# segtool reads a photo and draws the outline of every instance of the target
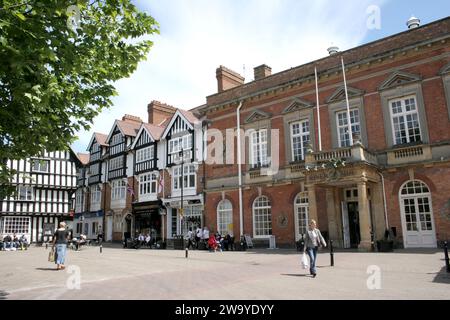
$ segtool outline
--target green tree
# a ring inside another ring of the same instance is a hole
[[[44,150],[52,151],[66,149],[76,139],[75,134],[80,128],[89,129],[93,119],[102,109],[112,106],[111,97],[116,94],[113,83],[122,78],[130,76],[140,61],[145,60],[153,43],[148,39],[148,35],[160,32],[158,24],[150,15],[140,11],[128,0],[71,0],[0,0],[0,198],[6,191],[11,172],[6,166],[5,159],[20,159],[37,155]]]

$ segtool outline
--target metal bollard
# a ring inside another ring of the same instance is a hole
[[[446,269],[447,273],[450,273],[450,266],[448,250],[448,244],[446,240],[444,243],[444,251],[445,257]]]
[[[330,263],[333,268],[334,265],[334,253],[333,244],[333,240],[330,240]]]
[[[100,253],[102,253],[102,245],[100,245]]]
[[[48,248],[48,242],[46,242],[46,246],[45,247],[47,251]]]
[[[188,258],[188,251],[189,251],[187,247],[186,246],[185,253],[185,258]]]

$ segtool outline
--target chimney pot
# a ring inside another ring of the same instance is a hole
[[[333,55],[338,53],[339,52],[339,48],[336,46],[332,46],[327,49],[327,50],[329,54],[329,55]]]
[[[406,25],[407,24],[408,29],[414,29],[420,27],[420,19],[417,18],[413,16],[407,21]]]

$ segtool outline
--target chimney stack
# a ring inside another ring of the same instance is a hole
[[[220,67],[216,69],[216,76],[218,84],[218,92],[220,93],[227,90],[237,87],[244,84],[245,79],[239,74],[223,66],[220,66]]]
[[[130,122],[134,122],[141,123],[143,122],[141,118],[139,117],[127,114],[126,114],[122,117],[122,121]]]
[[[420,27],[420,19],[417,18],[413,16],[407,21],[406,25],[407,24],[408,29],[414,29]]]
[[[339,52],[339,48],[336,46],[332,46],[327,49],[327,50],[329,54],[329,55],[333,55],[338,53]]]
[[[254,78],[255,80],[259,80],[269,76],[271,75],[272,69],[268,66],[265,64],[259,66],[254,68]]]
[[[174,107],[158,101],[152,101],[148,106],[148,123],[156,125],[160,125],[164,120],[171,117],[175,114],[176,110]]]

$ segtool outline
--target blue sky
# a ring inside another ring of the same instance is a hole
[[[207,96],[217,92],[215,69],[221,64],[244,75],[247,83],[253,80],[253,68],[264,63],[272,67],[272,72],[276,73],[326,56],[328,47],[335,45],[344,50],[406,30],[406,21],[414,14],[425,24],[450,15],[450,0],[338,0],[163,0],[135,0],[136,5],[154,17],[160,23],[161,33],[150,37],[155,43],[145,62],[141,63],[133,76],[115,83],[120,96],[113,98],[114,106],[102,112],[95,120],[89,132],[82,131],[78,133],[79,140],[71,146],[77,152],[84,152],[93,132],[109,133],[115,119],[119,119],[126,113],[136,115],[147,121],[147,104],[153,100],[158,100],[183,109],[188,109],[204,104]],[[379,7],[379,30],[376,23],[377,11]]]

